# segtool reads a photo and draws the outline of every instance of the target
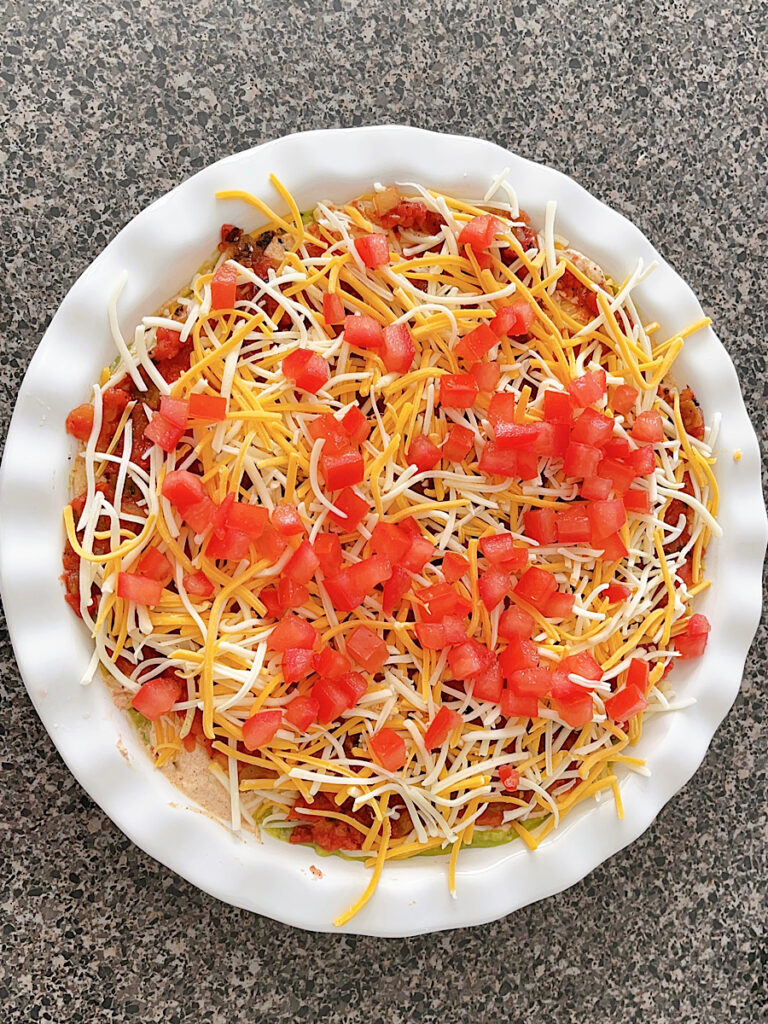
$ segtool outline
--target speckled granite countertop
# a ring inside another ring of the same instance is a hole
[[[0,0],[0,210],[6,261],[0,280],[0,438],[4,438],[18,385],[47,321],[76,277],[133,214],[184,178],[220,156],[296,129],[395,121],[484,136],[560,168],[635,221],[693,285],[738,366],[752,420],[766,438],[765,180],[767,4],[659,1],[652,4],[510,0],[505,3],[328,0],[327,4],[228,0]],[[0,1018],[10,1022],[291,1022],[295,1021],[400,1022],[542,1020],[596,1024],[764,1021],[768,1008],[766,914],[766,633],[763,627],[751,654],[741,695],[701,769],[642,839],[567,892],[487,927],[395,942],[308,934],[231,909],[198,892],[133,847],[71,779],[25,698],[5,629],[0,634],[0,745],[4,774],[0,828]]]

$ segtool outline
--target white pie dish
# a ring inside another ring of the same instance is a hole
[[[225,901],[300,927],[333,931],[332,920],[359,897],[369,874],[358,864],[270,838],[237,837],[206,815],[153,768],[127,718],[114,707],[105,685],[78,686],[92,650],[87,632],[64,602],[59,576],[69,464],[75,447],[63,430],[67,411],[87,397],[91,384],[113,355],[107,322],[107,298],[124,269],[129,275],[119,306],[123,334],[186,283],[214,246],[221,222],[258,224],[248,206],[214,199],[218,189],[242,188],[269,195],[269,173],[275,173],[292,191],[303,210],[319,199],[341,200],[370,189],[372,181],[415,181],[461,195],[482,195],[493,177],[506,168],[524,209],[541,225],[547,200],[558,200],[558,231],[621,280],[640,258],[660,265],[635,294],[639,307],[669,334],[703,315],[690,289],[634,226],[559,173],[480,140],[388,126],[300,134],[281,139],[218,162],[187,181],[139,214],[94,261],[68,293],[34,356],[21,389],[8,436],[0,479],[0,579],[7,618],[20,670],[37,711],[71,771],[98,804],[137,845],[200,888]],[[761,571],[767,532],[760,482],[759,448],[745,409],[734,367],[711,328],[690,339],[675,366],[675,378],[692,385],[707,415],[722,413],[716,474],[721,494],[722,539],[710,545],[707,568],[715,583],[696,604],[713,625],[705,657],[675,668],[676,689],[697,704],[648,723],[638,749],[652,771],[651,778],[631,776],[621,784],[626,817],[619,821],[612,802],[581,804],[533,854],[520,843],[463,852],[459,859],[456,900],[447,893],[447,857],[421,858],[387,867],[373,900],[344,930],[390,937],[483,923],[566,888],[642,833],[698,766],[717,727],[735,699],[762,604]]]

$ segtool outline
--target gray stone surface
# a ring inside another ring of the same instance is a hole
[[[217,157],[299,128],[396,121],[488,137],[567,172],[636,222],[696,289],[739,369],[749,411],[766,439],[766,72],[768,5],[755,2],[505,2],[244,2],[234,0],[0,0],[0,211],[5,258],[0,281],[0,438],[4,438],[17,387],[42,332],[70,285],[113,235],[146,204]],[[569,891],[487,927],[398,941],[310,935],[231,909],[200,893],[134,848],[70,778],[25,697],[5,630],[0,635],[0,748],[3,766],[0,875],[0,1018],[9,1022],[345,1021],[349,1024],[410,1021],[701,1022],[766,1020],[766,634],[763,626],[750,657],[741,695],[694,779],[639,841]]]

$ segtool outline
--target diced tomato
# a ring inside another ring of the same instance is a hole
[[[205,496],[205,491],[200,477],[188,471],[180,470],[174,470],[166,474],[162,487],[162,494],[174,505],[181,510],[186,507],[197,503],[203,500]]]
[[[501,700],[503,688],[503,676],[498,662],[495,658],[486,669],[472,679],[471,686],[472,696],[476,699],[497,703]]]
[[[317,416],[307,423],[307,431],[314,442],[323,437],[325,443],[325,451],[348,449],[350,445],[350,438],[346,429],[333,415],[325,413]]]
[[[454,614],[458,611],[466,609],[454,587],[446,583],[438,583],[416,591],[415,596],[421,604],[421,617],[428,621],[441,621],[445,616]]]
[[[564,472],[567,476],[584,478],[594,476],[598,473],[601,457],[600,450],[592,446],[570,441],[566,451],[563,468]]]
[[[695,613],[690,620],[686,632],[678,635],[673,640],[676,650],[680,652],[681,660],[693,659],[702,655],[706,647],[711,627],[706,617]]]
[[[392,563],[398,563],[410,550],[412,538],[396,524],[380,521],[372,532],[370,541],[372,552],[386,555]]]
[[[170,560],[156,547],[152,546],[145,550],[138,563],[136,573],[140,576],[158,581],[165,587],[173,577],[173,566]]]
[[[216,311],[234,308],[236,297],[236,287],[237,271],[233,265],[225,262],[216,269],[211,282],[211,311]]]
[[[538,667],[539,661],[538,648],[531,640],[514,636],[499,657],[499,663],[504,677],[508,679],[516,672],[525,669]]]
[[[329,517],[332,522],[342,527],[346,532],[350,532],[356,528],[369,510],[368,502],[361,496],[349,487],[345,487],[333,499],[334,508],[339,511],[329,511]]]
[[[442,453],[445,458],[451,461],[462,461],[473,448],[475,436],[469,428],[454,423],[450,428],[442,447]]]
[[[151,607],[160,603],[162,596],[163,586],[162,582],[129,572],[119,572],[117,583],[117,596],[135,603]]]
[[[282,665],[283,676],[286,683],[298,682],[314,671],[313,655],[311,650],[304,648],[288,648],[283,652]]]
[[[624,688],[604,701],[606,713],[610,719],[616,722],[624,722],[649,706],[644,693],[634,685],[627,684]]]
[[[591,408],[586,408],[574,423],[571,433],[573,441],[599,448],[607,444],[612,437],[614,424],[613,419]]]
[[[440,461],[442,453],[440,448],[435,445],[428,437],[422,435],[414,438],[406,454],[408,463],[416,466],[419,472],[425,472],[434,468]]]
[[[319,560],[308,540],[304,539],[300,544],[283,569],[284,576],[298,584],[305,584],[313,577],[320,564]]]
[[[614,390],[611,403],[615,413],[625,416],[633,410],[638,397],[639,392],[633,387],[626,385],[618,385]]]
[[[629,668],[627,672],[626,684],[636,687],[645,695],[649,687],[649,682],[650,670],[648,662],[643,659],[637,658],[633,658],[630,662]]]
[[[416,354],[415,346],[409,328],[405,323],[386,326],[383,331],[382,349],[380,354],[386,370],[390,373],[405,373],[410,369]]]
[[[286,356],[282,362],[282,370],[285,377],[294,381],[296,388],[314,395],[329,379],[330,373],[327,360],[308,349],[298,348]]]
[[[186,429],[185,425],[180,426],[168,420],[162,413],[155,412],[144,430],[143,436],[165,451],[170,452],[174,450]]]
[[[374,758],[386,771],[394,772],[403,767],[407,759],[407,750],[405,740],[393,729],[384,727],[372,735],[369,740],[369,745]]]
[[[243,743],[247,750],[252,751],[265,745],[271,741],[282,724],[282,710],[268,710],[258,712],[245,721],[242,727]]]
[[[509,573],[497,568],[492,568],[479,576],[478,583],[478,588],[481,599],[488,611],[492,611],[504,598],[509,592],[512,581]]]
[[[353,445],[362,445],[369,435],[371,428],[371,424],[361,411],[357,405],[352,405],[345,414],[341,421],[342,427],[349,437],[350,441]]]
[[[219,559],[226,559],[236,561],[240,561],[249,557],[250,553],[250,539],[247,534],[228,526],[226,526],[212,532],[208,539],[205,550],[206,556],[214,560]]]
[[[510,572],[515,572],[525,568],[528,562],[528,549],[520,545],[515,544],[514,538],[511,533],[501,532],[480,539],[479,547],[483,555],[494,565],[505,569]]]
[[[391,577],[393,569],[385,555],[375,555],[345,568],[334,576],[326,578],[323,584],[331,599],[339,610],[350,611],[359,606],[372,591],[375,586]]]
[[[510,392],[498,392],[493,395],[489,404],[488,414],[488,418],[495,431],[500,423],[511,423],[515,422],[515,412],[517,403],[516,396]]]
[[[530,614],[517,606],[512,605],[501,614],[498,625],[498,636],[506,640],[521,639],[529,639],[533,634],[536,623]]]
[[[568,391],[574,404],[578,407],[584,408],[599,401],[607,393],[606,372],[602,369],[588,372],[570,382],[568,386]]]
[[[389,248],[387,235],[382,233],[375,233],[360,237],[354,240],[355,248],[366,267],[373,268],[387,264],[389,260]]]
[[[499,307],[490,325],[492,330],[498,337],[505,336],[518,336],[527,333],[532,325],[535,318],[535,311],[533,306],[523,297],[512,300],[509,304]]]
[[[488,393],[492,393],[497,386],[501,375],[501,370],[498,362],[478,362],[473,365],[470,370],[471,375],[475,378],[480,392]]]
[[[278,595],[277,588],[273,586],[264,588],[259,592],[258,596],[266,608],[266,615],[270,618],[279,618],[285,610],[282,606]]]
[[[429,561],[433,558],[435,550],[435,545],[425,537],[419,535],[413,537],[409,551],[403,557],[401,561],[402,567],[414,573],[419,573]],[[405,523],[401,523],[401,528]]]
[[[552,429],[551,450],[548,454],[553,458],[563,459],[567,451],[570,438],[570,429],[568,424],[562,423],[550,423]]]
[[[602,595],[607,599],[609,604],[615,604],[626,600],[630,597],[632,592],[630,587],[622,584],[613,583],[608,585]]]
[[[323,317],[327,325],[338,325],[344,323],[345,317],[345,312],[342,301],[338,293],[332,292],[325,292],[323,295]]]
[[[286,722],[292,725],[301,732],[306,732],[311,724],[317,720],[319,709],[319,703],[315,697],[310,694],[298,695],[285,706],[284,715]]]
[[[353,706],[353,697],[349,688],[339,679],[320,678],[315,684],[312,691],[313,695],[318,702],[318,721],[322,724],[326,724],[337,719],[343,712]]]
[[[288,546],[286,540],[268,523],[265,527],[262,533],[254,542],[259,556],[273,565],[279,559]]]
[[[443,628],[444,640],[446,646],[454,646],[464,642],[467,638],[467,633],[466,620],[459,615],[446,615],[440,624]]]
[[[571,655],[563,659],[558,666],[558,671],[568,674],[575,674],[585,679],[593,681],[601,681],[603,674],[602,668],[588,651],[583,651],[573,655]]]
[[[356,671],[349,671],[339,678],[339,682],[345,686],[350,694],[351,698],[350,707],[355,705],[367,691],[368,687],[368,682],[362,674]]]
[[[602,551],[601,560],[605,562],[614,562],[626,557],[628,553],[626,548],[619,534],[615,533],[606,538],[602,539],[597,546]]]
[[[499,339],[487,323],[482,323],[467,334],[460,338],[454,349],[455,356],[474,362],[481,360],[492,348],[498,344]]]
[[[557,541],[557,514],[553,508],[541,508],[527,511],[523,513],[524,530],[527,536],[536,541],[541,545],[554,545]]]
[[[592,476],[585,478],[579,489],[581,496],[586,499],[595,501],[606,500],[609,496],[611,489],[611,482],[609,479],[597,476]]]
[[[481,473],[506,477],[511,477],[519,475],[519,451],[500,451],[493,442],[488,442],[484,447],[478,463],[478,468]]]
[[[284,502],[277,505],[271,514],[271,522],[274,528],[283,536],[291,536],[300,534],[304,532],[305,528],[296,508],[292,503]]]
[[[575,601],[575,595],[557,591],[551,596],[545,605],[543,611],[544,616],[548,618],[564,619],[571,615]]]
[[[663,441],[664,437],[663,421],[659,412],[655,410],[648,410],[638,414],[631,429],[631,435],[635,441],[642,443],[653,443]]]
[[[615,460],[609,459],[603,459],[598,466],[597,473],[599,476],[610,480],[614,491],[619,495],[623,495],[629,488],[636,475],[633,469]]]
[[[417,637],[422,648],[432,650],[441,650],[445,645],[445,630],[442,622],[417,622],[414,627]]]
[[[320,456],[319,467],[327,488],[332,491],[338,490],[349,487],[362,481],[364,477],[364,461],[360,452],[350,448],[345,451],[337,452],[323,450]]]
[[[167,421],[175,426],[185,428],[189,414],[189,405],[187,401],[172,398],[168,396],[160,396],[160,413]]]
[[[237,502],[233,502],[227,510],[227,525],[245,534],[252,540],[256,540],[262,536],[269,523],[269,514],[264,507]]]
[[[606,458],[622,460],[626,459],[630,454],[631,448],[628,440],[620,437],[612,437],[603,447],[603,451]]]
[[[175,677],[168,675],[163,675],[145,682],[133,697],[131,702],[132,708],[151,721],[155,721],[171,711],[173,705],[180,701],[182,697],[182,688],[180,683]]]
[[[571,399],[568,393],[564,392],[559,392],[549,389],[544,392],[543,407],[545,420],[553,423],[570,424],[572,417],[572,406]]]
[[[469,639],[463,643],[450,649],[448,656],[448,660],[453,677],[458,680],[464,680],[472,678],[488,667],[492,657],[491,652],[484,646],[475,640]]]
[[[442,705],[426,731],[424,737],[424,744],[427,750],[432,750],[442,745],[452,732],[462,725],[463,720],[459,713]]]
[[[179,508],[182,519],[198,534],[204,533],[212,523],[216,513],[216,506],[212,500],[206,496],[199,502]]]
[[[531,565],[525,572],[519,580],[514,589],[516,594],[539,610],[543,609],[548,600],[557,589],[557,583],[552,573]]]
[[[358,626],[350,635],[347,641],[347,650],[353,659],[370,673],[375,673],[379,671],[389,658],[389,653],[386,642],[367,626]]]
[[[517,449],[532,449],[539,435],[539,426],[535,424],[520,424],[506,420],[499,420],[494,427],[494,440],[497,448],[502,451]]]
[[[636,476],[645,476],[654,472],[656,467],[656,460],[653,448],[649,444],[630,453],[626,460],[627,464],[634,470]]]
[[[152,350],[152,357],[154,361],[171,359],[177,356],[181,350],[182,344],[180,334],[182,325],[180,323],[178,330],[161,327],[157,328],[155,338],[155,344]]]
[[[191,574],[184,574],[182,579],[184,588],[188,593],[205,598],[209,598],[213,595],[215,588],[206,575],[201,571],[197,571]]]
[[[325,576],[335,575],[341,569],[342,561],[342,552],[340,539],[335,534],[327,533],[318,533],[313,544],[313,549],[318,560],[319,567]]]
[[[310,650],[314,647],[317,637],[317,633],[311,624],[297,615],[287,614],[276,625],[267,638],[267,646],[270,650],[282,652],[290,648],[300,648]]]
[[[74,408],[68,415],[66,419],[66,431],[71,435],[82,442],[87,442],[93,429],[94,415],[94,410],[93,405],[87,403]]]
[[[383,583],[382,609],[385,614],[391,614],[400,604],[406,593],[411,589],[412,579],[409,573],[403,568],[399,566],[394,566],[390,579]]]
[[[548,668],[540,667],[530,667],[514,671],[509,678],[509,688],[520,695],[526,697],[542,697],[549,694],[553,683],[553,675]]]
[[[479,392],[476,380],[468,373],[461,373],[457,374],[447,374],[441,377],[440,381],[439,404],[447,407],[464,409],[471,408],[475,401]]]
[[[488,248],[492,242],[496,233],[499,229],[499,221],[492,215],[487,214],[473,218],[463,226],[458,237],[458,247],[469,246],[477,252]]]
[[[214,395],[191,393],[188,400],[188,414],[192,418],[214,421],[225,421],[227,411],[227,398],[220,395]]]
[[[619,498],[610,500],[593,502],[588,505],[587,510],[591,527],[591,536],[594,547],[600,547],[599,542],[616,532],[626,521],[626,509],[622,500]]]
[[[329,678],[337,678],[344,675],[350,671],[351,667],[351,663],[347,657],[333,647],[325,647],[319,652],[313,655],[313,663],[316,672],[322,676]]]
[[[559,715],[564,721],[573,728],[577,728],[592,720],[594,711],[591,692],[583,687],[571,682],[565,675],[559,672],[554,672],[552,678],[552,697]]]
[[[511,791],[517,790],[520,782],[520,775],[518,771],[509,765],[500,765],[498,771],[500,781],[506,790]]]
[[[383,342],[383,333],[381,325],[372,317],[364,314],[358,314],[352,315],[348,314],[345,318],[344,325],[344,339],[352,346],[365,349],[379,349]]]
[[[510,688],[505,688],[502,693],[500,705],[502,714],[508,717],[534,718],[538,716],[538,696],[529,694],[521,694]]]
[[[469,561],[464,557],[453,552],[448,552],[443,556],[442,569],[445,580],[449,583],[453,583],[465,575],[469,571],[470,565]]]
[[[281,612],[302,607],[309,599],[309,592],[306,586],[297,583],[293,580],[289,578],[281,578],[277,585],[277,593]]]
[[[590,521],[586,514],[587,510],[583,504],[579,503],[568,508],[564,511],[556,514],[556,525],[559,544],[578,543],[590,540]]]

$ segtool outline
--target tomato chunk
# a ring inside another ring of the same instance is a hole
[[[588,372],[570,382],[568,386],[568,391],[574,404],[578,407],[584,408],[597,402],[607,393],[606,374],[603,369]]]
[[[527,536],[536,541],[541,545],[551,545],[557,543],[557,512],[551,508],[542,508],[527,511],[523,513],[524,530]]]
[[[370,509],[366,500],[349,487],[345,487],[333,499],[334,508],[339,511],[329,511],[329,517],[333,523],[342,527],[348,532],[356,528]]]
[[[455,346],[454,351],[457,357],[474,362],[481,360],[492,348],[498,344],[499,339],[488,324],[484,322],[462,337]]]
[[[711,626],[706,617],[700,614],[694,614],[689,621],[686,632],[674,637],[674,646],[680,653],[681,660],[693,659],[702,655],[706,647]]]
[[[160,581],[129,572],[119,572],[117,583],[117,596],[135,603],[151,607],[160,603],[162,597],[163,585]]]
[[[572,441],[568,446],[565,455],[563,470],[567,476],[584,478],[594,476],[598,473],[601,457],[600,450],[592,446]]]
[[[648,514],[650,511],[650,495],[648,491],[631,489],[622,495],[622,499],[624,503],[626,510],[642,514]]]
[[[313,655],[313,663],[316,672],[322,676],[330,678],[337,678],[349,672],[351,668],[351,663],[348,658],[332,647],[326,647],[319,652]]]
[[[585,478],[580,488],[580,495],[585,499],[598,501],[608,499],[611,489],[611,480],[598,476],[591,476]]]
[[[548,618],[564,619],[571,615],[575,601],[575,595],[557,591],[548,600],[544,606],[542,614]]]
[[[419,472],[425,472],[434,468],[440,461],[442,453],[440,448],[435,445],[428,437],[424,436],[414,438],[406,454],[408,463],[416,466]]]
[[[637,401],[639,393],[634,387],[622,384],[616,387],[613,393],[611,404],[615,412],[621,415],[625,416],[632,411]]]
[[[518,771],[509,765],[500,765],[498,770],[499,778],[506,790],[511,791],[517,790],[520,780],[520,775]]]
[[[556,671],[553,675],[552,690],[552,697],[559,715],[565,722],[573,728],[577,728],[592,720],[594,711],[591,691],[572,682],[564,675]]]
[[[325,576],[334,575],[342,568],[342,551],[340,539],[335,534],[325,533],[318,533],[313,544],[313,549],[318,560],[319,567]]]
[[[591,530],[593,546],[599,547],[599,542],[613,534],[626,522],[626,509],[623,501],[619,498],[610,500],[592,502],[587,509]]]
[[[663,441],[664,437],[663,421],[659,412],[655,410],[650,410],[639,413],[635,420],[631,430],[631,434],[634,440],[643,443],[653,443]]]
[[[311,624],[297,615],[289,614],[283,617],[273,629],[267,639],[267,646],[270,650],[282,652],[290,648],[312,649],[317,639],[317,633]]]
[[[205,574],[201,571],[197,571],[191,574],[184,574],[182,578],[183,585],[187,593],[206,598],[212,597],[215,589],[214,586]]]
[[[443,623],[439,622],[417,622],[414,627],[417,637],[422,648],[432,650],[441,650],[445,645],[445,629]]]
[[[513,688],[505,688],[502,693],[500,705],[502,714],[508,717],[534,718],[538,716],[538,699],[536,695],[519,693]]]
[[[367,438],[371,429],[371,424],[361,411],[358,406],[353,405],[346,412],[341,421],[342,427],[349,437],[350,441],[353,445],[361,445]]]
[[[384,328],[381,352],[381,357],[387,371],[391,373],[405,373],[410,369],[416,354],[415,346],[409,328],[405,323],[390,325]]]
[[[304,525],[299,515],[295,505],[289,502],[284,502],[277,505],[273,510],[270,517],[273,527],[283,536],[291,536],[300,534],[304,532]]]
[[[326,724],[337,719],[346,710],[352,707],[354,703],[354,697],[349,688],[339,679],[321,678],[315,684],[312,692],[318,703],[318,721],[322,724]]]
[[[504,682],[498,660],[494,659],[486,668],[473,678],[470,685],[472,696],[476,699],[497,703],[501,700]]]
[[[381,325],[373,318],[364,314],[348,315],[344,319],[344,336],[349,345],[365,349],[379,349],[383,342],[383,333]]]
[[[453,583],[465,575],[470,570],[470,563],[466,558],[453,552],[448,552],[443,556],[442,569],[445,580],[449,583]]]
[[[283,569],[284,576],[298,584],[305,584],[313,577],[320,564],[319,560],[308,540],[304,539],[300,544]]]
[[[535,607],[540,610],[545,606],[547,601],[557,589],[557,582],[552,574],[535,566],[531,566],[527,569],[514,588],[515,593]]]
[[[546,390],[543,399],[544,418],[547,422],[566,424],[570,424],[572,417],[572,406],[571,399],[568,393],[551,390]]]
[[[143,436],[157,445],[164,451],[169,452],[174,450],[186,430],[186,425],[178,425],[170,421],[161,412],[155,412],[144,430]]]
[[[325,292],[323,295],[323,317],[327,325],[338,325],[344,323],[345,317],[345,312],[343,304],[339,295],[334,292]]]
[[[285,377],[294,381],[296,388],[314,395],[331,378],[327,360],[308,349],[298,348],[284,358],[282,364],[282,370]]]
[[[394,729],[384,727],[370,737],[369,745],[374,758],[386,771],[394,772],[403,767],[407,759],[407,750],[405,741]]]
[[[573,441],[599,448],[607,444],[612,437],[614,424],[613,419],[591,408],[586,408],[577,419],[573,426],[571,436]]]
[[[354,660],[369,672],[373,674],[379,671],[389,658],[389,652],[385,641],[368,627],[364,626],[359,626],[352,632],[347,641],[347,650]]]
[[[173,564],[157,547],[153,546],[145,550],[138,563],[136,571],[138,575],[161,582],[163,586],[167,585],[173,577]]]
[[[263,746],[271,741],[282,724],[282,710],[268,710],[258,712],[243,723],[242,729],[243,737],[243,742],[247,750],[251,751]]]
[[[477,251],[487,249],[493,240],[496,233],[499,229],[499,221],[492,215],[487,214],[473,218],[462,227],[457,240],[459,247],[466,245]]]
[[[527,333],[532,325],[535,318],[535,311],[533,307],[526,299],[522,298],[513,299],[511,303],[500,307],[490,325],[492,330],[498,337],[505,336],[517,336]]]
[[[439,403],[446,407],[466,409],[473,405],[479,392],[477,382],[471,374],[465,373],[447,374],[441,377],[440,382]]]
[[[286,722],[292,725],[301,732],[306,732],[311,724],[317,720],[319,709],[319,703],[315,697],[310,694],[298,695],[285,706],[284,715]]]
[[[164,675],[145,682],[131,700],[132,708],[151,721],[155,721],[171,711],[172,706],[182,699],[182,687],[179,681],[171,676]]]
[[[352,449],[339,452],[329,452],[324,449],[320,456],[319,465],[320,471],[329,490],[333,491],[349,487],[362,481],[364,477],[364,461],[360,452]]]
[[[494,362],[477,362],[471,367],[470,372],[476,381],[480,392],[489,393],[493,393],[497,386],[501,375],[501,369],[498,363]]]
[[[610,719],[616,722],[624,722],[649,706],[644,693],[635,684],[627,684],[624,688],[604,701],[606,713]]]
[[[94,409],[92,404],[85,403],[72,410],[67,416],[65,426],[68,433],[83,442],[87,442],[93,429],[94,417]]]
[[[608,585],[602,595],[607,599],[609,604],[615,604],[626,600],[630,597],[632,592],[630,587],[622,584],[613,583]]]
[[[487,610],[491,611],[500,604],[511,588],[512,579],[509,573],[497,568],[492,568],[479,576],[478,583],[478,588],[481,599]]]
[[[461,461],[467,456],[474,446],[474,434],[470,429],[459,424],[453,424],[450,428],[442,447],[442,453],[445,458],[451,461]]]
[[[382,609],[385,614],[391,614],[401,603],[406,593],[411,589],[412,579],[408,571],[400,566],[395,566],[389,579],[384,582],[382,596]]]
[[[298,682],[314,671],[313,652],[305,648],[288,648],[283,652],[282,669],[285,682],[290,683]]]
[[[535,621],[529,613],[513,605],[504,611],[500,617],[498,627],[498,633],[501,638],[509,640],[518,639],[529,639],[533,634],[535,626]]]
[[[216,311],[234,308],[236,297],[236,288],[237,272],[234,266],[225,261],[216,270],[210,285],[211,295],[211,311]]]
[[[155,336],[155,344],[152,350],[152,357],[154,361],[172,359],[177,356],[182,347],[181,336],[180,338],[181,325],[179,325],[179,330],[175,330],[163,327],[157,328]]]
[[[465,680],[477,675],[488,666],[492,656],[486,647],[474,640],[469,639],[455,647],[451,648],[448,657],[451,673],[456,680]]]
[[[409,551],[412,541],[411,537],[396,524],[381,521],[378,523],[372,532],[370,543],[373,552],[386,555],[392,563],[398,563]]]
[[[227,399],[223,396],[191,393],[188,400],[188,411],[189,417],[214,421],[225,421],[227,410]]]
[[[431,750],[442,745],[452,732],[462,724],[462,718],[459,713],[442,705],[426,731],[424,737],[424,744],[427,750]]]
[[[376,233],[363,236],[354,240],[355,248],[366,267],[373,268],[387,264],[389,260],[389,248],[387,235],[382,233]]]

